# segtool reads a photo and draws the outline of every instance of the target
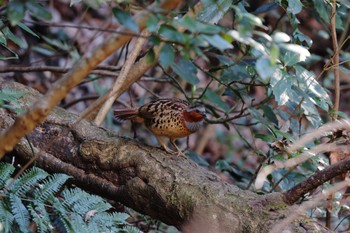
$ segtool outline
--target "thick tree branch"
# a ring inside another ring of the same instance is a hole
[[[276,193],[260,196],[249,191],[243,191],[237,187],[221,181],[219,177],[185,158],[171,156],[156,148],[139,144],[131,140],[115,136],[113,133],[84,120],[72,125],[78,117],[59,108],[55,108],[44,123],[40,124],[28,135],[31,142],[38,151],[44,149],[36,161],[36,165],[50,172],[63,172],[73,177],[73,182],[84,189],[128,206],[140,212],[180,228],[185,232],[268,232],[271,227],[289,214],[289,208],[283,201],[283,195]],[[25,92],[25,96],[18,100],[22,109],[43,97],[36,92],[19,84],[11,82],[3,82],[0,78],[0,87]],[[317,232],[329,232],[323,227],[301,215],[299,219],[285,227],[292,232],[302,231]],[[21,140],[13,152],[18,159],[30,160],[33,156],[27,141]],[[14,122],[15,113],[4,109],[0,109],[0,129],[6,129]],[[51,143],[50,147],[46,146]]]

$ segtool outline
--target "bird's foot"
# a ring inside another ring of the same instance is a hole
[[[187,157],[183,152],[179,150],[180,151],[174,152],[176,153],[179,158],[180,156],[183,157],[187,158]]]

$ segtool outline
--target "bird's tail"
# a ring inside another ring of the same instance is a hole
[[[114,116],[117,121],[121,122],[126,120],[130,120],[135,121],[141,123],[143,122],[143,119],[139,117],[138,112],[138,108],[127,108],[125,109],[115,109],[114,112]]]

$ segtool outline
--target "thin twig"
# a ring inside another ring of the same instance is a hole
[[[129,56],[128,56],[122,69],[112,88],[111,88],[109,92],[108,98],[103,105],[99,111],[99,112],[94,121],[97,125],[101,125],[105,118],[108,112],[113,104],[115,100],[119,95],[115,95],[114,92],[115,94],[119,88],[123,85],[128,75],[128,74],[141,50],[146,41],[144,37],[139,37],[137,40],[133,49]],[[145,30],[140,34],[146,36],[147,36],[148,32]]]
[[[334,109],[335,113],[334,114],[333,119],[337,119],[337,112],[339,111],[340,93],[340,81],[339,60],[339,51],[337,38],[336,27],[336,0],[333,0],[332,3],[331,25],[331,29],[333,48],[334,53],[333,60],[333,65],[335,66],[333,70],[334,76],[335,96],[334,105]]]

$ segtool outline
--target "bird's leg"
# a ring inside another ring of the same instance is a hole
[[[175,141],[177,139],[170,139],[171,144],[177,149],[178,154],[176,155],[181,156],[187,157],[186,156],[176,144]]]
[[[168,148],[160,136],[155,135],[159,143],[167,153],[174,154],[175,152]]]

